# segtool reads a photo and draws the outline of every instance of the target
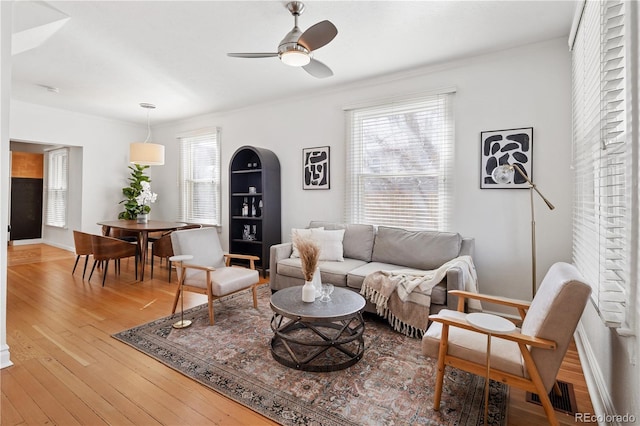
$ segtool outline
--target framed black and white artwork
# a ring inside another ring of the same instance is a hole
[[[325,146],[323,147],[303,148],[303,189],[330,189],[330,146]]]
[[[481,131],[481,189],[506,188],[529,188],[527,181],[516,171],[511,182],[507,183],[500,183],[495,181],[492,176],[493,171],[499,166],[504,165],[516,165],[520,167],[530,180],[532,178],[532,147],[533,127],[488,131]]]

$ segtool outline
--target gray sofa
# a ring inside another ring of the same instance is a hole
[[[463,238],[457,233],[426,231],[412,231],[393,227],[311,221],[309,228],[323,227],[327,230],[344,229],[343,248],[345,261],[319,261],[322,282],[359,292],[365,277],[374,271],[403,269],[420,270],[431,270],[436,269],[446,262],[459,256],[466,255],[473,257],[475,245],[474,238]],[[270,284],[272,291],[304,284],[300,258],[291,258],[292,250],[292,242],[270,246]],[[464,290],[461,271],[455,267],[448,271],[444,280],[433,289],[431,296],[431,313],[436,313],[442,308],[456,309],[457,297],[447,295],[448,290],[459,289]],[[367,302],[367,311],[375,312],[375,306]]]

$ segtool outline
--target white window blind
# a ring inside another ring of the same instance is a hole
[[[67,147],[48,151],[46,155],[47,160],[46,203],[45,225],[62,228],[66,227],[68,196],[68,166],[69,152]]]
[[[625,47],[624,2],[619,0],[586,3],[573,49],[573,113],[574,197],[573,261],[593,287],[592,298],[605,324],[612,327],[622,327],[625,317],[625,306],[630,284],[631,210],[630,184],[631,170],[631,151],[627,142],[625,102]]]
[[[196,136],[179,138],[180,148],[180,166],[179,175],[180,197],[180,221],[191,222],[215,225],[220,225],[220,200],[221,196],[220,183],[220,130]]]
[[[447,230],[450,214],[452,185],[451,177],[454,141],[453,93],[442,93],[375,106],[346,110],[348,126],[346,209],[346,218],[348,222],[422,229]]]

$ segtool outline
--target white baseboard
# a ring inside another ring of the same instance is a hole
[[[7,367],[14,365],[13,364],[10,359],[9,346],[5,344],[0,347],[0,369]]]
[[[590,343],[586,337],[587,336],[582,322],[579,322],[574,337],[579,355],[584,376],[594,409],[594,413],[598,419],[599,425],[606,426],[615,424],[619,425],[620,423],[605,422],[604,420],[607,416],[616,412],[612,400],[611,395],[603,377],[594,352]]]
[[[22,245],[39,244],[44,243],[44,241],[41,237],[37,239],[33,239],[15,240],[11,240],[10,243],[15,246]]]
[[[53,242],[46,240],[48,241],[43,241],[43,243],[54,247],[58,248],[75,253],[75,247],[72,247],[65,245]]]

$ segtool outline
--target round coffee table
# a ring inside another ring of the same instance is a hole
[[[302,302],[302,285],[277,291],[271,297],[270,305],[274,313],[270,324],[274,334],[271,340],[271,352],[274,359],[283,365],[300,370],[322,372],[334,371],[350,367],[360,360],[364,352],[364,342],[363,335],[365,327],[362,312],[365,306],[365,299],[356,292],[342,288],[336,287],[329,302],[322,302],[318,299],[314,302],[308,303]]]

